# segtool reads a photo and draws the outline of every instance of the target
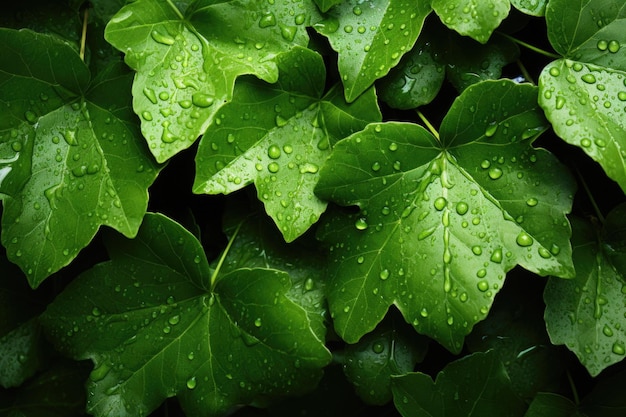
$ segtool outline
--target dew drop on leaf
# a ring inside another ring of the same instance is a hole
[[[271,27],[276,25],[276,18],[274,14],[270,12],[269,12],[262,15],[260,20],[259,23],[259,27],[264,28]]]
[[[615,354],[622,356],[626,354],[626,350],[623,343],[619,342],[615,342],[612,347],[612,352]]]
[[[275,144],[272,144],[268,149],[268,156],[273,159],[278,159],[281,155],[281,151],[279,146]]]
[[[388,269],[384,269],[380,271],[379,278],[382,280],[386,280],[388,279],[390,275],[390,271]]]
[[[596,79],[594,75],[589,73],[584,75],[581,78],[585,83],[592,84],[596,82]]]
[[[175,40],[171,36],[164,34],[161,33],[156,30],[152,30],[151,35],[152,39],[161,44],[170,46],[174,44]]]
[[[534,241],[532,237],[526,233],[525,232],[521,232],[516,238],[516,242],[519,246],[523,247],[527,247],[532,245]]]
[[[443,210],[446,206],[447,204],[447,200],[443,197],[438,197],[434,202],[434,207],[439,211]]]
[[[487,281],[486,280],[482,280],[477,283],[477,287],[481,292],[485,292],[489,289],[489,285]]]
[[[608,337],[612,337],[614,335],[613,331],[609,326],[605,324],[602,330],[603,334]]]
[[[195,376],[193,377],[189,378],[186,383],[187,388],[191,390],[195,389],[197,384],[196,378]]]
[[[456,206],[456,211],[459,215],[463,215],[466,214],[469,208],[467,203],[463,202],[459,202]]]
[[[619,42],[615,40],[611,40],[608,44],[608,48],[609,52],[613,53],[617,53],[620,50],[621,46]]]
[[[355,223],[355,226],[357,230],[365,230],[369,227],[368,226],[366,219],[363,217],[359,218],[358,218]]]
[[[372,345],[372,351],[377,354],[381,354],[384,350],[385,347],[383,343],[381,342],[377,342]]]
[[[534,207],[538,204],[538,200],[536,198],[532,198],[532,197],[528,199],[527,198],[526,204],[530,207]]]
[[[192,96],[192,103],[196,106],[201,108],[205,108],[209,107],[213,104],[214,100],[215,99],[211,96],[207,94],[200,92],[195,92]]]

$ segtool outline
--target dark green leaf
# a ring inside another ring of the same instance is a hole
[[[481,0],[480,2],[473,0],[432,0],[432,7],[444,24],[462,35],[470,37],[481,43],[486,43],[489,39],[492,33],[508,15],[510,8],[510,4],[509,0]]]
[[[124,7],[110,20],[105,33],[106,40],[125,53],[125,60],[137,73],[133,86],[133,107],[141,119],[142,131],[156,159],[162,162],[191,145],[207,128],[222,105],[231,99],[235,79],[242,74],[253,74],[268,82],[275,82],[279,76],[275,58],[296,45],[306,45],[309,38],[305,28],[317,13],[317,8],[310,2],[288,3],[277,2],[196,0],[175,5],[167,0],[139,0]]]
[[[567,172],[549,152],[531,147],[532,139],[546,127],[536,103],[536,88],[507,81],[486,81],[470,87],[456,100],[442,124],[440,142],[420,126],[404,123],[374,124],[338,143],[323,169],[316,191],[320,196],[346,206],[357,205],[361,210],[354,214],[337,213],[327,218],[319,235],[331,248],[328,296],[335,329],[350,344],[374,328],[393,303],[418,332],[431,336],[452,351],[459,352],[464,337],[478,321],[484,319],[508,271],[517,264],[540,275],[573,276],[569,241],[570,227],[565,215],[570,210],[574,185]]]
[[[292,282],[287,273],[273,269],[240,267],[229,272],[211,271],[199,241],[178,224],[160,215],[148,214],[135,240],[127,240],[118,235],[109,235],[108,246],[112,260],[97,266],[78,277],[51,305],[43,317],[51,336],[61,351],[78,359],[91,359],[95,364],[88,383],[88,411],[98,416],[147,415],[168,397],[177,396],[185,412],[193,416],[223,415],[237,404],[266,401],[275,397],[303,392],[313,385],[321,375],[320,369],[329,362],[330,355],[310,326],[306,311],[286,297]]]
[[[352,102],[378,79],[386,75],[399,61],[402,56],[412,48],[421,31],[424,20],[432,10],[428,1],[387,0],[371,1],[348,0],[330,10],[321,22],[316,23],[314,27],[317,31],[328,38],[333,49],[339,53],[338,65],[345,91],[345,96],[348,102]]]
[[[502,364],[493,352],[471,354],[449,364],[438,374],[434,382],[428,375],[421,373],[412,373],[392,378],[392,387],[395,405],[403,417],[434,417],[505,416],[515,417],[523,415],[525,405],[512,391],[509,378]]]
[[[614,374],[598,380],[592,391],[581,401],[580,408],[581,414],[591,417],[623,417],[626,413],[626,399],[623,393],[623,388],[626,381],[626,372],[623,370]]]
[[[510,0],[511,4],[516,8],[522,12],[529,15],[536,16],[544,16],[546,7],[548,0]]]
[[[573,280],[564,280],[557,278],[550,278],[545,290],[544,297],[546,305],[545,319],[548,332],[553,344],[564,344],[573,351],[592,376],[596,376],[607,367],[623,360],[626,354],[626,319],[622,311],[626,289],[626,271],[622,270],[623,265],[615,265],[610,260],[625,257],[624,240],[614,241],[599,238],[597,232],[592,225],[581,220],[576,220],[572,239],[574,263],[577,273]],[[619,215],[609,216],[603,230],[623,229],[625,224],[624,207],[622,206]]]
[[[305,48],[295,48],[292,52],[277,59],[280,75],[279,82],[270,85],[254,79],[241,79],[236,86],[232,101],[224,106],[217,114],[211,129],[201,141],[196,158],[197,166],[194,193],[230,193],[254,182],[259,198],[287,241],[292,241],[301,235],[317,220],[328,204],[314,195],[313,190],[319,178],[319,169],[331,152],[331,145],[338,140],[363,128],[368,122],[381,120],[373,89],[366,93],[351,105],[347,104],[335,88],[324,97],[320,97],[325,79],[325,72],[321,56]],[[268,109],[260,113],[259,108]]]
[[[41,341],[40,337],[41,333],[40,328],[35,319],[31,319],[5,334],[0,337],[0,382],[0,386],[7,388],[21,385],[24,381],[30,377],[38,370],[41,360]]]
[[[532,401],[524,417],[580,417],[584,416],[577,411],[577,406],[569,399],[557,394],[549,393],[539,393]]]

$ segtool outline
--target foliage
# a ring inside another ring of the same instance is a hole
[[[277,416],[299,414],[437,416],[615,416],[624,414],[626,335],[626,234],[624,194],[626,187],[626,6],[617,0],[417,0],[214,1],[210,0],[27,1],[4,6],[0,22],[0,241],[0,415],[192,416]]]

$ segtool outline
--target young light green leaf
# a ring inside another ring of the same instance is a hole
[[[481,43],[486,43],[489,39],[492,33],[508,15],[510,10],[510,4],[509,0],[432,0],[432,8],[446,26],[462,35],[470,37]]]
[[[352,345],[347,345],[343,351],[336,355],[343,366],[344,373],[347,378],[354,386],[355,391],[364,402],[375,405],[383,405],[392,400],[392,388],[391,376],[396,375],[402,375],[413,371],[417,363],[422,361],[428,349],[428,339],[417,335],[411,328],[401,321],[386,320],[372,332],[366,335],[358,342]]]
[[[96,416],[147,415],[168,397],[176,396],[187,414],[197,416],[224,415],[236,405],[268,400],[279,396],[301,393],[317,381],[330,356],[323,343],[312,330],[305,310],[286,297],[291,283],[288,273],[273,269],[240,267],[224,274],[219,269],[211,271],[202,247],[196,238],[177,224],[162,215],[147,214],[136,239],[128,240],[117,234],[109,234],[106,241],[112,260],[98,265],[80,276],[50,305],[43,317],[43,322],[54,342],[61,351],[77,359],[91,359],[95,365],[88,382],[88,411]]]
[[[562,280],[558,278],[550,278],[544,292],[544,299],[546,304],[545,321],[552,344],[564,344],[573,351],[592,376],[596,376],[607,367],[623,360],[626,355],[626,320],[621,309],[626,289],[625,272],[623,266],[612,262],[612,258],[624,258],[625,240],[614,241],[606,238],[606,233],[625,226],[624,217],[626,210],[625,206],[621,206],[607,217],[604,227],[604,239],[598,239],[596,231],[589,223],[579,220],[573,221],[574,231],[572,239],[574,263],[577,273],[573,280]]]
[[[315,196],[313,191],[319,177],[319,169],[331,152],[331,147],[337,140],[363,128],[369,122],[381,119],[373,89],[351,105],[346,104],[334,88],[325,97],[319,98],[326,78],[322,57],[306,48],[295,48],[292,52],[277,58],[280,74],[279,82],[270,85],[254,79],[242,79],[236,85],[232,102],[220,109],[210,130],[202,139],[196,157],[197,169],[193,192],[211,194],[230,193],[254,182],[259,198],[287,241],[292,241],[304,233],[322,214],[328,204]],[[259,111],[261,107],[268,110]]]
[[[625,146],[623,131],[626,125],[626,47],[626,33],[623,29],[626,18],[626,5],[616,1],[594,0],[574,4],[565,0],[550,1],[546,13],[549,39],[552,45],[565,58],[553,62],[544,68],[539,79],[540,103],[558,136],[571,144],[579,147],[602,166],[607,175],[618,183],[622,189],[626,191]]]
[[[432,10],[428,1],[421,0],[417,1],[397,0],[365,1],[349,0],[331,9],[320,22],[315,23],[314,28],[321,34],[328,38],[333,49],[339,53],[338,65],[345,91],[346,101],[352,102],[378,79],[386,75],[399,61],[402,56],[412,48],[421,31],[425,18]]]
[[[139,0],[124,7],[110,20],[105,32],[106,39],[125,54],[125,60],[137,73],[133,87],[133,107],[141,119],[142,132],[157,160],[162,162],[188,147],[205,131],[220,107],[231,99],[235,79],[242,74],[253,74],[268,82],[276,82],[278,75],[275,58],[297,45],[306,45],[309,38],[305,28],[317,13],[317,9],[311,2],[285,3],[247,0],[242,2],[198,0],[192,1],[185,7],[166,0]]]
[[[345,206],[358,205],[359,213],[344,214],[337,212],[328,217],[318,234],[331,248],[328,297],[335,328],[341,337],[352,344],[374,328],[393,303],[418,332],[431,336],[455,353],[461,349],[464,336],[487,314],[508,270],[517,264],[535,273],[568,277],[574,274],[569,243],[570,227],[565,215],[570,209],[575,184],[565,169],[548,151],[531,147],[532,139],[547,126],[536,103],[536,88],[507,81],[485,81],[470,87],[456,100],[442,124],[440,142],[420,126],[404,123],[371,124],[366,129],[339,142],[322,170],[316,194]]]
[[[520,11],[526,14],[534,16],[544,16],[548,0],[510,0],[511,5]]]
[[[7,59],[2,60],[0,71],[0,95],[4,111],[0,117],[0,178],[0,194],[5,194],[2,221],[2,243],[7,249],[8,258],[23,269],[32,287],[36,287],[47,277],[73,260],[80,250],[89,243],[101,225],[107,225],[130,237],[137,232],[147,205],[147,189],[157,176],[158,168],[139,139],[140,134],[128,120],[129,97],[119,93],[129,85],[131,75],[120,66],[104,72],[90,83],[88,70],[74,50],[56,38],[31,32],[1,29],[0,33],[1,43],[7,46]],[[114,97],[108,89],[117,92]]]
[[[484,353],[475,353],[464,357],[447,365],[437,376],[434,382],[429,375],[421,373],[410,373],[405,375],[392,377],[392,387],[395,406],[403,417],[453,417],[476,416],[502,416],[519,417],[523,415],[525,404],[512,392],[509,377],[497,356],[491,351]]]

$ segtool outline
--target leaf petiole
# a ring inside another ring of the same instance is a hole
[[[426,126],[428,129],[433,135],[439,141],[440,138],[439,133],[429,121],[426,117],[421,111],[417,110],[416,111],[417,113],[420,118]]]
[[[166,0],[167,2],[177,15],[181,21],[185,19],[183,15],[181,14],[179,9],[175,6],[171,0]]]
[[[88,19],[88,12],[89,8],[85,7],[84,11],[83,22],[81,38],[79,55],[81,60],[84,62],[85,58],[86,40],[87,33]]]
[[[243,221],[239,223],[239,224],[230,238],[226,247],[222,253],[219,260],[217,265],[211,277],[210,282],[210,288],[213,289],[215,282],[220,271],[224,261],[231,248],[233,243],[236,238],[243,223]]]
[[[560,55],[546,51],[527,43],[513,37],[505,33],[497,32],[501,35],[515,43],[528,49],[532,51],[553,59],[558,59],[562,58]]]

